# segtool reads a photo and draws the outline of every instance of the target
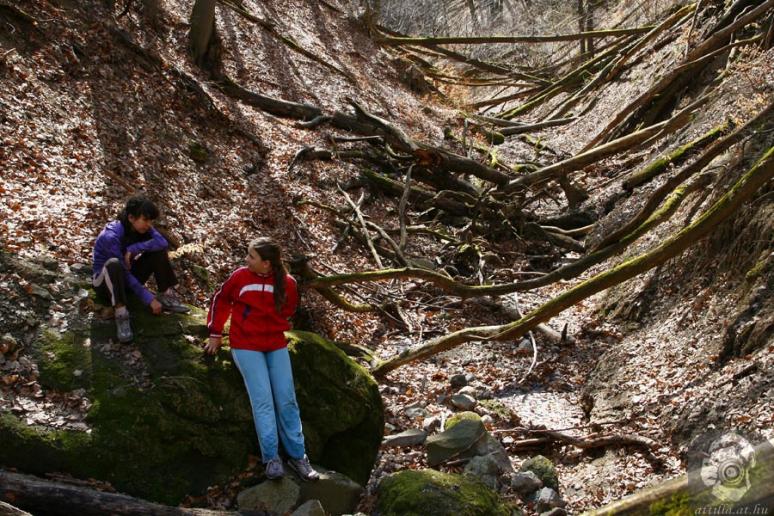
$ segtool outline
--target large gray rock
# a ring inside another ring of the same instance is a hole
[[[325,511],[322,505],[319,500],[309,500],[297,508],[290,516],[327,516]]]
[[[430,436],[426,443],[428,464],[433,467],[453,457],[466,458],[477,456],[490,456],[497,464],[500,473],[509,473],[513,471],[512,465],[505,449],[499,441],[486,431],[480,416],[473,412],[461,412],[448,419],[445,432]]]
[[[504,474],[511,473],[513,469],[510,459],[502,443],[493,436],[487,432],[473,447],[473,453],[478,456],[489,456],[493,458],[497,464],[500,472]]]
[[[558,491],[559,487],[558,479],[554,465],[549,459],[541,455],[536,456],[528,459],[520,466],[520,472],[531,471],[542,481],[544,486],[551,488]]]
[[[477,402],[475,398],[467,394],[456,394],[451,397],[451,404],[456,408],[467,411],[472,409],[476,406]]]
[[[481,457],[477,456],[472,458],[466,465],[464,469],[463,474],[476,478],[491,489],[497,489],[497,479],[499,468],[496,460],[490,455]]]
[[[470,449],[487,433],[479,416],[471,412],[460,413],[458,418],[450,418],[447,424],[447,430],[429,437],[426,442],[428,465],[435,466]]]
[[[390,435],[385,437],[382,442],[382,447],[390,448],[391,447],[401,447],[418,445],[424,443],[427,438],[427,434],[425,431],[418,429],[409,429],[398,434]]]
[[[566,505],[565,501],[561,499],[557,492],[548,487],[544,487],[538,491],[535,497],[535,504],[536,510],[540,513],[556,508],[560,508]]]
[[[300,488],[295,482],[286,476],[278,480],[269,480],[240,492],[237,497],[238,506],[240,511],[267,511],[280,514],[285,514],[298,504],[299,500]]]
[[[531,471],[527,471],[514,474],[511,478],[511,486],[519,495],[523,499],[524,499],[542,487],[544,483]]]
[[[319,500],[326,512],[332,515],[338,515],[350,513],[356,508],[363,490],[361,486],[343,474],[332,471],[326,471],[320,468],[315,468],[320,474],[320,479],[313,482],[300,482],[299,504],[311,500]]]

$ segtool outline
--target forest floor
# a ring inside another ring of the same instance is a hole
[[[119,20],[103,24],[83,7],[34,0],[22,3],[31,20],[11,19],[18,32],[0,34],[0,166],[2,170],[0,240],[5,251],[46,261],[52,271],[87,270],[94,238],[127,196],[138,191],[152,192],[164,210],[159,225],[184,250],[175,261],[181,280],[179,290],[186,302],[203,307],[214,289],[243,259],[246,242],[260,232],[281,241],[289,255],[304,255],[323,274],[377,268],[365,249],[351,239],[343,240],[331,214],[299,200],[346,206],[338,187],[358,176],[357,167],[340,161],[303,163],[289,171],[290,160],[302,146],[327,146],[325,131],[311,131],[228,99],[202,77],[187,57],[187,1],[168,1],[162,29],[148,30],[135,9]],[[508,449],[518,436],[516,425],[560,430],[585,438],[602,426],[610,433],[642,435],[660,443],[655,462],[633,447],[585,451],[561,443],[510,454],[514,467],[540,451],[556,462],[562,494],[571,513],[601,506],[647,485],[684,473],[686,445],[703,425],[732,425],[751,437],[774,438],[774,344],[753,355],[712,368],[728,322],[748,284],[735,280],[729,265],[715,277],[706,272],[719,263],[691,256],[587,300],[549,321],[557,332],[567,325],[572,342],[552,343],[537,334],[537,364],[528,374],[533,352],[519,341],[468,344],[389,374],[381,386],[390,432],[421,427],[424,417],[451,415],[451,376],[467,372],[482,398],[496,399],[511,412],[493,415],[488,427]],[[229,11],[219,13],[227,70],[250,89],[291,100],[339,110],[351,95],[425,142],[444,146],[443,127],[460,131],[462,123],[451,100],[416,96],[400,83],[395,57],[373,44],[359,24],[334,3],[278,0],[243,3],[250,10],[280,23],[280,29],[350,74],[350,79],[292,52],[260,28]],[[302,292],[304,326],[336,340],[366,345],[384,359],[427,339],[471,325],[507,323],[506,316],[476,301],[462,302],[408,282],[358,288],[358,296],[395,299],[402,320],[388,314],[353,314],[334,307],[312,290]],[[46,392],[35,383],[35,365],[22,351],[42,322],[63,329],[81,293],[57,293],[57,284],[39,285],[15,271],[0,274],[0,323],[22,346],[16,359],[0,361],[0,407],[38,424],[79,429],[89,404],[75,393]],[[385,475],[402,469],[427,467],[423,449],[382,449],[360,508],[371,512],[376,485]],[[563,156],[576,152],[587,129],[610,115],[598,109],[576,126],[540,135]],[[485,265],[481,270],[485,281],[510,281],[537,261],[504,244],[497,249],[513,262]],[[396,227],[395,200],[368,193],[362,208],[373,223]],[[453,252],[426,237],[410,241],[406,253],[444,262]],[[518,308],[525,313],[566,289],[572,283],[562,282],[518,297]],[[650,294],[637,316],[606,317],[616,299],[639,297]],[[214,104],[208,107],[169,71],[173,67],[199,79]],[[121,42],[114,29],[123,30],[166,64],[159,68]],[[502,159],[555,159],[516,142],[502,150]],[[769,54],[751,58],[758,81],[774,85]],[[55,296],[42,313],[37,288],[42,286]],[[231,505],[230,491],[210,500],[212,507]],[[422,407],[426,415],[408,417],[409,407]],[[689,132],[697,134],[705,128],[699,122]],[[686,209],[679,220],[691,219]],[[700,263],[705,273],[693,274]]]

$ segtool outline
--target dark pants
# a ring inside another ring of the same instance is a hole
[[[131,273],[142,285],[153,275],[160,293],[178,284],[166,250],[161,251],[145,252],[132,262]],[[126,272],[123,265],[118,258],[111,258],[105,263],[102,273],[95,278],[94,285],[98,295],[111,302],[113,306],[118,304],[127,305],[127,287]]]

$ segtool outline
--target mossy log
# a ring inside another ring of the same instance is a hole
[[[51,516],[68,516],[76,514],[82,516],[123,515],[152,514],[158,516],[237,516],[238,512],[191,508],[181,508],[158,504],[123,494],[100,491],[84,486],[42,479],[34,476],[8,472],[0,470],[0,495],[3,499],[12,500],[15,505],[36,514],[45,514]],[[14,514],[5,512],[0,503],[0,514]]]
[[[507,119],[511,119],[518,115],[526,112],[549,100],[558,94],[574,86],[583,82],[586,75],[604,65],[608,60],[613,58],[628,43],[627,39],[613,46],[611,49],[593,57],[585,62],[580,66],[570,71],[556,81],[548,85],[541,91],[521,105],[514,108],[500,115],[501,118]]]
[[[684,60],[687,62],[693,61],[724,46],[731,38],[732,34],[741,28],[761,18],[766,15],[769,9],[774,8],[774,0],[767,0],[755,8],[737,18],[730,24],[722,28],[711,33],[707,38],[694,48],[688,52]]]
[[[700,69],[708,65],[718,56],[733,47],[750,44],[762,38],[756,37],[728,45],[676,67],[660,77],[653,85],[617,113],[611,122],[586,145],[582,152],[586,151],[613,137],[623,128],[631,126],[639,119],[643,117],[639,110],[647,109],[650,104],[657,101],[663,102],[667,91],[675,89],[676,85],[683,83],[691,75],[695,76]]]
[[[691,156],[712,142],[726,134],[732,129],[734,125],[732,121],[728,121],[715,127],[695,140],[691,141],[652,161],[647,165],[638,171],[630,175],[623,183],[623,188],[629,190],[648,182],[660,174],[666,171],[668,167],[679,165],[687,160]]]
[[[549,120],[532,124],[525,124],[517,126],[509,127],[500,130],[499,132],[505,136],[513,135],[532,132],[551,127],[554,127],[568,124],[577,120],[577,117],[569,117],[567,118],[562,118]]]
[[[642,37],[637,43],[627,50],[615,60],[614,64],[605,76],[605,81],[610,81],[617,77],[626,66],[630,59],[641,50],[658,35],[668,30],[674,26],[688,19],[697,8],[697,3],[691,3],[679,9],[658,25]]]
[[[519,338],[542,323],[578,302],[610,287],[621,283],[669,260],[711,233],[717,226],[728,218],[774,176],[774,147],[770,147],[756,164],[735,183],[733,187],[697,220],[668,239],[651,251],[624,262],[583,282],[539,307],[521,319],[505,325],[497,326],[469,327],[432,340],[423,345],[407,350],[375,367],[372,372],[376,376],[382,376],[407,363],[426,358],[473,340],[509,340]]]
[[[585,512],[584,516],[600,516],[654,514],[729,514],[767,514],[766,508],[771,507],[774,502],[774,441],[765,441],[754,448],[755,464],[742,472],[749,481],[749,489],[736,501],[724,501],[713,494],[713,490],[721,483],[706,485],[701,476],[701,471],[690,471],[685,475],[669,480],[635,493],[601,508]],[[735,479],[728,481],[732,486]]]
[[[541,181],[554,178],[561,174],[565,174],[569,172],[579,170],[599,160],[619,153],[647,140],[667,127],[668,121],[664,121],[595,148],[589,150],[567,159],[542,168],[529,174],[521,176],[509,182],[503,190],[507,192],[512,192],[519,188],[531,185]]]
[[[596,249],[609,245],[634,230],[649,217],[666,196],[686,180],[706,167],[716,157],[733,145],[739,142],[762,123],[766,121],[774,109],[773,101],[753,118],[731,134],[713,143],[694,161],[676,174],[654,191],[637,214],[622,227],[608,234],[596,247]]]
[[[481,296],[497,296],[539,288],[561,280],[567,280],[576,277],[593,266],[623,251],[633,242],[656,226],[667,220],[677,209],[688,194],[708,185],[710,176],[706,176],[686,187],[677,189],[664,204],[664,206],[633,231],[618,241],[538,278],[518,282],[493,285],[469,285],[458,282],[443,274],[431,270],[413,267],[405,267],[326,276],[308,275],[305,278],[309,287],[317,289],[329,289],[334,286],[352,283],[361,283],[403,278],[420,279],[430,282],[450,294],[466,299]]]
[[[564,41],[569,41],[592,38],[600,38],[614,36],[623,36],[646,33],[652,30],[653,26],[647,26],[624,29],[611,29],[581,32],[569,34],[528,36],[524,35],[516,36],[459,37],[391,37],[387,36],[377,39],[382,43],[394,45],[429,45],[433,46],[441,44],[464,44],[468,45],[477,44],[518,43],[538,43]]]

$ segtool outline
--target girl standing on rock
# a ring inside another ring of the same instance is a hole
[[[287,272],[282,260],[280,247],[268,238],[260,238],[250,243],[245,266],[236,270],[213,296],[207,320],[210,335],[204,351],[213,355],[221,347],[223,327],[231,316],[230,347],[234,361],[243,377],[248,393],[267,477],[274,480],[284,475],[283,463],[279,455],[279,439],[289,457],[288,463],[304,480],[316,480],[320,476],[311,466],[305,452],[299,409],[296,399],[290,359],[284,332],[290,329],[289,317],[295,312],[298,299],[296,282]]]

